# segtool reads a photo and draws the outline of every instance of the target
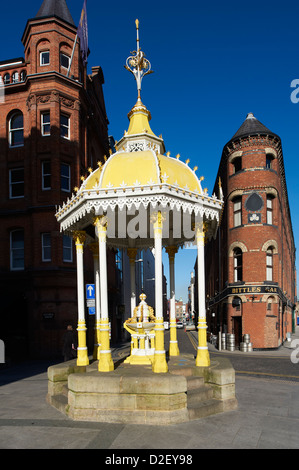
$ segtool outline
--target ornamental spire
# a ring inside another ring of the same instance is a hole
[[[139,33],[139,21],[140,20],[136,19],[135,24],[136,24],[137,38],[137,50],[130,53],[133,54],[127,58],[125,68],[133,74],[135,78],[137,85],[138,96],[138,100],[141,100],[141,85],[143,77],[148,74],[153,73],[150,62],[145,58],[145,54],[141,50],[140,46]]]

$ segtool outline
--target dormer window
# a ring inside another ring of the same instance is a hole
[[[50,52],[48,51],[44,51],[40,52],[40,64],[41,66],[45,66],[50,64]]]

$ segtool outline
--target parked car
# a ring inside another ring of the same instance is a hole
[[[184,326],[182,321],[178,321],[177,324],[177,328],[183,328]]]

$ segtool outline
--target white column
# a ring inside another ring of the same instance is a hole
[[[99,361],[98,370],[102,372],[106,372],[114,370],[114,364],[111,355],[109,333],[108,295],[107,263],[107,219],[105,216],[95,217],[94,223],[97,229],[99,244],[99,256],[100,290],[101,325],[100,330],[101,345]]]
[[[95,309],[96,313],[95,318],[95,327],[94,344],[93,359],[95,360],[99,359],[100,349],[100,324],[101,318],[100,295],[100,286],[99,263],[99,243],[93,243],[89,245],[89,247],[93,253],[94,269],[94,273],[95,295]]]
[[[86,334],[85,311],[85,300],[84,277],[84,267],[83,260],[84,244],[86,237],[85,231],[74,231],[73,236],[76,246],[77,272],[77,289],[78,311],[78,329],[77,327],[78,335],[77,362],[77,366],[85,366],[89,364],[88,352],[86,344]]]
[[[191,319],[193,319],[194,311],[194,274],[192,270],[191,275]]]
[[[207,331],[206,316],[205,293],[205,263],[204,254],[205,236],[207,229],[206,223],[202,223],[197,225],[196,230],[197,249],[197,253],[198,295],[198,348],[196,362],[196,366],[202,367],[206,367],[210,365],[210,360],[207,343]]]
[[[135,268],[135,262],[137,253],[137,249],[135,248],[128,248],[127,251],[130,263],[130,278],[131,298],[131,316],[132,318],[134,314],[134,310],[136,306],[136,289]]]
[[[169,246],[165,249],[169,257],[169,270],[170,292],[170,339],[169,356],[179,356],[179,351],[177,337],[176,323],[175,300],[175,255],[178,250],[176,246]]]
[[[153,372],[158,373],[164,373],[168,371],[168,368],[166,360],[166,355],[164,347],[164,330],[163,307],[163,277],[162,254],[162,221],[163,219],[160,211],[153,217],[154,227],[155,259],[155,314],[156,318],[155,333],[155,354],[153,364]]]

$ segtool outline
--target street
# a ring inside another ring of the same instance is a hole
[[[254,351],[251,353],[246,353],[238,351],[231,352],[225,351],[219,351],[213,346],[209,344],[210,355],[211,359],[215,358],[219,355],[226,357],[231,361],[237,375],[247,376],[251,376],[284,380],[299,381],[299,363],[296,364],[291,362],[291,354],[292,350],[286,352],[286,356],[278,355],[278,351]],[[196,355],[197,341],[197,331],[186,332],[178,329],[177,334],[178,341],[180,352],[192,354]],[[169,331],[165,336],[165,348],[168,349]]]

